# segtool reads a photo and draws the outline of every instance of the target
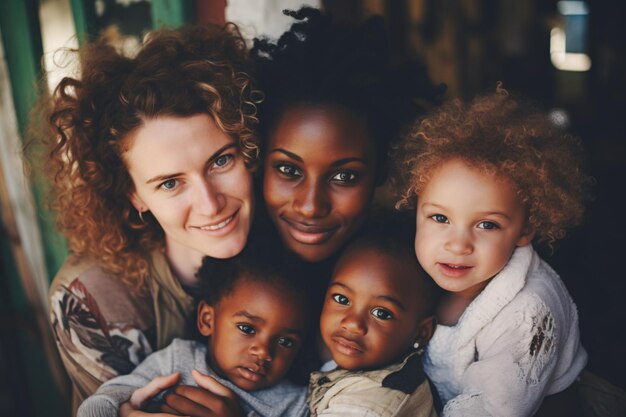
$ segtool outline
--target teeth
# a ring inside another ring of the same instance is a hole
[[[212,231],[218,230],[225,227],[227,225],[233,220],[234,216],[231,216],[231,217],[215,225],[208,226],[204,226],[199,229],[203,230]]]
[[[452,265],[448,265],[450,268],[455,269],[461,269],[466,267],[464,266],[458,266]]]

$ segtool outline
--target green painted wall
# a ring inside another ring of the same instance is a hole
[[[195,1],[191,0],[152,0],[152,22],[154,29],[162,26],[177,27],[192,21],[195,16]]]
[[[69,413],[54,384],[39,339],[36,326],[19,277],[8,240],[4,239],[0,243],[0,264],[3,283],[2,288],[7,292],[0,302],[0,312],[6,320],[3,324],[2,333],[3,359],[7,365],[6,371],[10,373],[2,378],[10,378],[5,393],[11,393],[12,398],[2,404],[7,410],[0,409],[0,415],[16,415],[56,417],[67,416]],[[40,77],[40,59],[42,51],[38,17],[38,2],[34,0],[3,0],[0,4],[0,28],[6,61],[8,68],[19,131],[24,134],[29,114],[37,98],[37,84]],[[63,239],[55,232],[50,214],[43,210],[39,222],[44,242],[46,267],[51,275],[56,271],[66,255],[66,246]],[[35,190],[36,200],[41,204],[41,190]]]
[[[11,251],[9,242],[0,235],[0,289],[4,290],[4,296],[0,297],[0,316],[8,319],[0,328],[0,354],[8,356],[2,360],[12,362],[0,369],[18,377],[12,379],[4,376],[0,380],[7,382],[0,386],[0,415],[12,415],[57,417],[68,416],[69,412],[56,390],[46,362],[44,352],[39,346],[36,327],[27,302]],[[41,78],[40,58],[42,54],[42,45],[38,14],[39,1],[35,0],[0,0],[0,30],[9,73],[19,130],[22,136],[26,130],[29,115],[37,98],[38,90],[37,86]],[[55,231],[52,214],[44,209],[42,203],[44,190],[36,187],[33,191],[38,205],[39,221],[44,248],[46,267],[51,280],[67,255],[66,241]],[[169,26],[176,27],[195,20],[195,0],[153,0],[151,7],[151,27]],[[93,0],[70,0],[78,37],[81,44],[100,31],[95,13]],[[11,397],[16,392],[18,397]]]

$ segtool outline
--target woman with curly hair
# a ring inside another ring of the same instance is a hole
[[[372,210],[375,189],[387,180],[389,144],[400,139],[403,128],[435,101],[442,89],[432,86],[423,64],[414,61],[392,64],[383,18],[379,16],[373,16],[358,24],[336,23],[331,16],[317,9],[304,7],[296,11],[283,11],[297,21],[277,40],[256,39],[251,52],[255,65],[258,84],[265,97],[259,108],[263,169],[259,178],[265,204],[259,211],[266,210],[259,220],[267,218],[277,230],[284,245],[301,259],[309,264],[312,275],[319,278],[310,283],[309,295],[314,309],[320,312],[331,272],[341,251],[363,227]],[[331,358],[328,351],[318,351],[319,341],[306,341],[301,355],[290,375],[301,382],[308,381],[309,373]],[[314,323],[309,335],[319,336],[319,326]]]
[[[204,256],[229,259],[245,247],[252,220],[254,204],[251,169],[257,161],[255,89],[251,85],[248,50],[235,25],[154,31],[135,56],[129,57],[102,38],[80,49],[80,77],[62,79],[50,100],[48,114],[51,130],[46,170],[52,182],[59,229],[67,236],[71,253],[50,287],[50,317],[63,362],[73,383],[73,410],[105,380],[131,371],[145,356],[187,333],[186,322],[196,309],[193,298],[199,283],[195,274]]]
[[[278,230],[286,246],[307,262],[332,261],[361,226],[369,213],[376,186],[381,185],[387,177],[388,153],[389,145],[400,138],[403,127],[423,110],[420,104],[432,102],[439,91],[430,83],[424,66],[416,62],[405,62],[400,65],[392,65],[382,16],[374,16],[357,25],[333,23],[330,16],[316,9],[306,7],[296,11],[283,12],[299,20],[275,42],[265,39],[256,39],[252,52],[256,65],[258,83],[266,96],[259,108],[263,158],[263,193],[268,215]]]
[[[443,416],[534,416],[542,404],[556,409],[541,415],[579,415],[575,401],[563,401],[575,393],[571,388],[587,361],[587,354],[581,345],[576,307],[558,275],[533,251],[532,240],[553,243],[582,220],[589,179],[581,168],[579,142],[552,125],[547,116],[512,98],[499,86],[495,93],[476,99],[468,105],[453,101],[416,123],[400,149],[397,167],[409,176],[400,204],[416,208],[415,252],[422,267],[445,292],[437,307],[437,329],[425,352],[425,370],[437,389],[444,404]]]

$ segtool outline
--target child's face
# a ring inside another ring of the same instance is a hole
[[[526,226],[526,212],[510,183],[491,174],[483,173],[456,158],[446,162],[436,169],[428,183],[418,197],[415,251],[421,265],[441,288],[473,298],[486,286],[489,280],[502,270],[509,260],[515,248],[529,244],[533,236],[531,229]]]
[[[426,326],[432,326],[432,317],[422,320],[422,297],[417,280],[420,273],[415,260],[405,256],[395,258],[371,248],[361,248],[357,247],[348,249],[347,253],[342,256],[336,268],[327,292],[320,322],[322,337],[333,358],[341,368],[351,370],[379,368],[394,362],[407,352],[418,339],[422,345],[431,337]]]
[[[334,107],[324,108],[299,106],[288,110],[282,117],[269,141],[264,169],[264,196],[268,211],[286,245],[304,260],[314,262],[324,260],[339,250],[361,225],[371,201],[375,185],[375,152],[363,121],[348,111]]]
[[[249,391],[261,389],[276,384],[287,372],[299,348],[305,332],[307,321],[303,297],[271,285],[244,278],[238,281],[232,293],[226,296],[214,307],[201,301],[198,311],[198,326],[201,333],[208,338],[208,355],[210,364],[218,374],[243,389]]]

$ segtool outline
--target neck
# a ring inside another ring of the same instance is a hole
[[[455,326],[465,310],[471,303],[482,291],[486,287],[490,280],[487,280],[465,290],[458,292],[446,292],[442,297],[438,304],[436,313],[437,323],[448,326]]]
[[[166,249],[165,253],[172,271],[181,284],[187,286],[197,286],[198,280],[196,274],[201,265],[204,254],[191,249],[189,247],[183,246],[166,238]]]

